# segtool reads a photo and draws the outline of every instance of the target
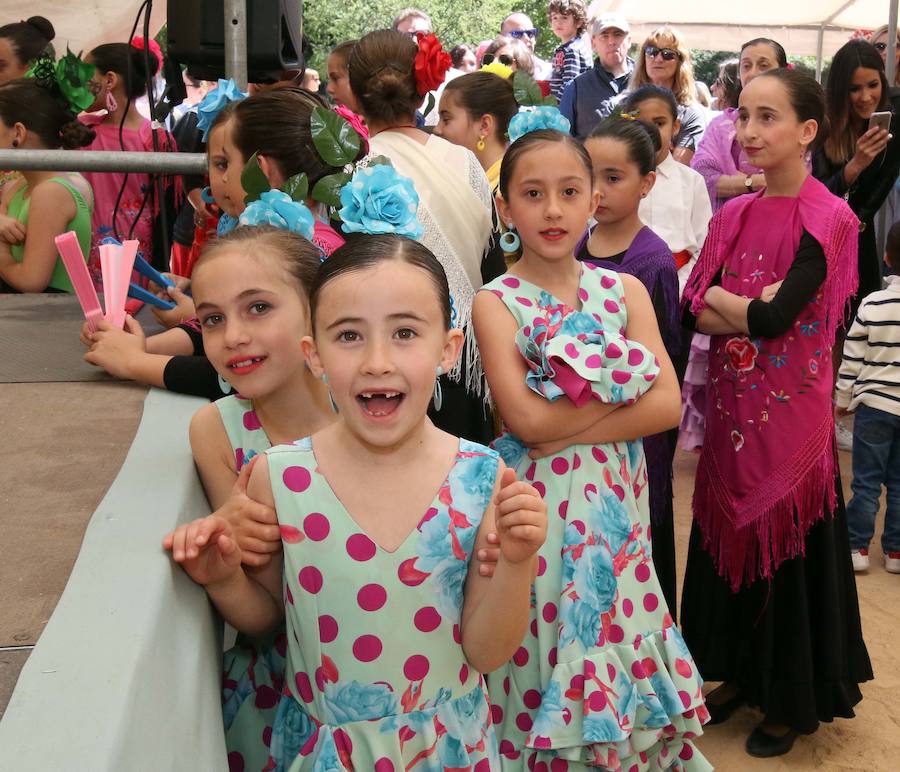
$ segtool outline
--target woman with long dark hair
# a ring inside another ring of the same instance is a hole
[[[861,297],[881,288],[881,261],[876,246],[874,222],[875,215],[890,192],[900,171],[900,128],[896,116],[900,98],[891,99],[881,56],[871,43],[861,40],[847,42],[835,55],[829,74],[826,90],[827,111],[830,122],[830,132],[823,145],[813,156],[813,174],[834,193],[845,198],[860,221],[858,260],[859,264],[859,284],[854,303],[854,311]],[[891,111],[891,130],[869,126],[873,112]]]

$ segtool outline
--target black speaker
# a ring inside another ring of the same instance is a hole
[[[302,30],[302,0],[247,0],[247,50],[248,78],[250,82],[265,82],[285,70],[303,69]],[[201,80],[214,80],[225,77],[224,30],[224,0],[167,0],[168,54],[181,64],[186,65],[190,75]]]

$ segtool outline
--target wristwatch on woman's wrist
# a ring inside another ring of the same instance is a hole
[[[753,183],[752,176],[747,175],[744,181],[744,185],[748,192],[752,192],[753,188]]]

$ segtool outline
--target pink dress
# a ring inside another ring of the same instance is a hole
[[[153,222],[160,208],[149,174],[85,172],[83,176],[88,180],[94,192],[95,203],[92,221],[92,237],[88,265],[96,287],[102,290],[102,283],[98,247],[103,240],[111,237],[120,241],[132,238],[140,241],[139,253],[152,263],[152,242]],[[120,137],[119,126],[101,123],[106,117],[104,113],[81,115],[80,120],[97,132],[94,140],[85,150],[114,151],[118,150],[144,152],[154,150],[151,123],[145,120],[138,130],[124,128]],[[175,141],[166,131],[159,130],[157,136],[160,150],[176,151]],[[168,178],[165,184],[172,184]]]

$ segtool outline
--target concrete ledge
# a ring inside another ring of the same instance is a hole
[[[201,588],[193,584],[160,547],[162,535],[177,524],[208,513],[209,508],[193,467],[187,432],[189,420],[204,401],[152,389],[146,399],[141,424],[119,474],[91,518],[77,562],[58,605],[21,674],[0,727],[0,769],[74,771],[227,770],[220,704],[222,626]]]

